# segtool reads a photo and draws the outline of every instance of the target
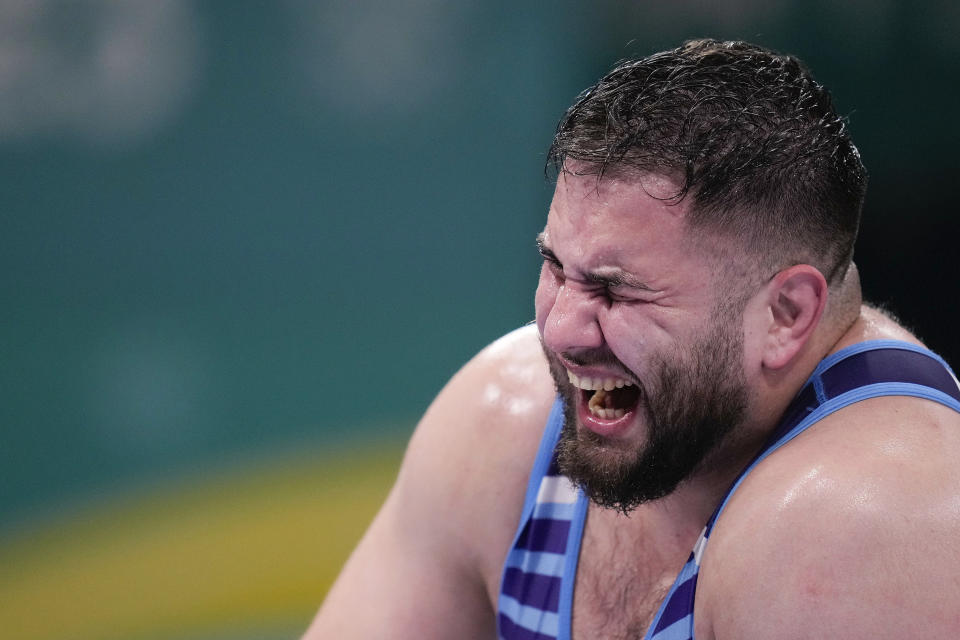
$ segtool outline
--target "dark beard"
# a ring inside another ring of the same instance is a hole
[[[738,330],[731,331],[729,327],[739,327],[739,322],[721,316],[714,331],[701,337],[687,349],[654,363],[654,378],[644,387],[637,408],[644,413],[648,432],[645,442],[636,450],[629,450],[587,429],[578,429],[574,393],[581,393],[569,384],[565,370],[553,354],[547,353],[555,382],[564,402],[564,424],[558,445],[558,460],[562,473],[583,489],[590,499],[601,507],[612,508],[628,513],[643,503],[661,498],[673,492],[681,482],[692,475],[742,421],[746,408],[746,391],[742,367],[742,338]]]

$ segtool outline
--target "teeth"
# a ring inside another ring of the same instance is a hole
[[[625,409],[612,409],[599,407],[592,402],[588,404],[589,411],[594,415],[601,418],[609,420],[620,418],[625,415]]]
[[[622,388],[626,386],[631,386],[633,383],[627,380],[616,378],[599,378],[579,377],[572,372],[568,370],[568,378],[572,385],[583,390],[592,390],[596,391],[601,390],[610,391],[616,388]]]
[[[604,404],[607,395],[605,391],[599,390],[588,400],[588,407],[593,414],[600,416],[602,416],[602,412],[606,411]]]
[[[601,389],[597,391],[588,401],[588,409],[594,415],[608,420],[622,417],[626,414],[624,409],[616,409],[604,407],[608,395],[606,391]]]
[[[595,391],[588,401],[588,409],[594,415],[600,418],[610,420],[625,416],[625,409],[606,408],[608,392],[620,388],[632,386],[632,382],[618,378],[600,378],[580,377],[568,370],[568,378],[571,384],[579,389]]]

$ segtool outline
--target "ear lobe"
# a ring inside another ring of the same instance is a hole
[[[828,298],[828,287],[825,279],[819,270],[809,265],[796,265],[778,273],[770,283],[768,302],[770,313],[770,323],[763,355],[763,366],[773,369],[779,369],[789,364],[813,334],[821,319]]]

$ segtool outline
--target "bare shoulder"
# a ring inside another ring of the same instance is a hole
[[[520,514],[526,481],[552,402],[552,384],[534,327],[526,327],[501,338],[472,359],[442,390],[424,416],[412,437],[394,488],[328,594],[305,638],[416,638],[491,637],[494,633],[494,604],[500,569]]]
[[[473,484],[490,487],[490,483],[513,487],[517,478],[503,476],[521,472],[525,477],[524,462],[531,464],[553,401],[554,392],[545,358],[540,347],[535,326],[525,326],[497,340],[480,352],[457,373],[438,395],[419,424],[409,446],[404,465],[418,471],[430,470],[431,482],[442,477],[449,483]]]
[[[781,638],[838,637],[850,638],[959,637],[960,629],[960,551],[955,542],[960,525],[960,413],[924,399],[890,396],[857,402],[824,419],[761,463],[745,480],[718,521],[703,560],[697,605],[709,630],[703,638]]]
[[[525,326],[499,339],[480,352],[455,375],[433,402],[418,426],[409,446],[395,490],[403,501],[423,519],[434,519],[437,513],[444,514],[442,526],[449,528],[448,534],[471,542],[462,546],[465,554],[472,548],[476,553],[474,561],[492,588],[497,583],[503,556],[512,538],[521,510],[528,476],[554,397],[553,386],[535,326]]]
[[[434,422],[455,419],[461,437],[467,431],[479,429],[482,433],[474,433],[488,439],[496,429],[525,430],[529,423],[546,417],[553,400],[553,386],[535,326],[527,325],[500,338],[482,350],[453,377],[430,406],[418,428],[418,433],[432,434]],[[491,419],[497,419],[497,424],[491,425]]]

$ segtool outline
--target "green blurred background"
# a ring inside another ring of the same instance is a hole
[[[574,96],[619,58],[675,46],[689,37],[742,38],[798,54],[833,92],[872,175],[858,255],[867,295],[898,313],[933,347],[957,363],[954,190],[958,175],[960,6],[954,2],[756,0],[523,4],[499,2],[416,0],[337,2],[192,2],[188,0],[3,0],[0,4],[0,395],[0,630],[9,638],[148,639],[288,638],[300,633],[391,483],[406,439],[431,398],[458,366],[489,341],[530,319],[538,260],[532,245],[551,194],[541,168],[555,122]]]

